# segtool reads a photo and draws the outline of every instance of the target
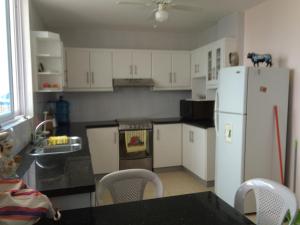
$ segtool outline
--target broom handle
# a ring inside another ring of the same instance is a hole
[[[294,178],[293,187],[293,191],[296,192],[297,176],[297,156],[298,158],[297,153],[298,142],[296,139],[295,144],[295,148],[294,163]]]
[[[281,143],[280,136],[279,121],[278,110],[278,106],[274,106],[275,120],[276,126],[277,142],[278,148],[278,152],[280,167],[280,173],[281,183],[284,184],[283,166],[282,163],[282,154]]]

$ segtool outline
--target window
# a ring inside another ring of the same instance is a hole
[[[32,79],[30,45],[30,32],[28,0],[0,0],[0,126],[9,124],[21,115],[32,116],[33,106]]]
[[[13,78],[12,70],[11,37],[10,26],[9,5],[7,0],[3,0],[5,1],[0,1],[0,53],[1,51],[0,58],[0,115],[0,122],[13,116],[14,107],[13,100],[13,81],[12,76]]]

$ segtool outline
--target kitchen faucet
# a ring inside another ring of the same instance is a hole
[[[43,125],[47,126],[45,125],[48,123],[52,123],[53,127],[56,127],[56,123],[55,119],[51,119],[49,120],[45,120],[41,122],[36,126],[33,136],[33,144],[36,145],[38,144],[45,139],[45,138],[44,134],[45,135],[49,133],[50,132],[45,130],[47,129],[45,129],[39,133],[38,132]]]

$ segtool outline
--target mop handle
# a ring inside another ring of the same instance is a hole
[[[284,184],[283,166],[282,163],[282,154],[281,143],[280,136],[279,121],[278,110],[278,106],[274,106],[275,120],[276,126],[277,142],[278,148],[278,152],[280,167],[280,173],[281,183]]]

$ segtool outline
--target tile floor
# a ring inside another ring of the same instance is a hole
[[[179,169],[168,171],[162,171],[156,172],[160,178],[163,184],[164,190],[164,197],[170,196],[179,195],[198,192],[210,191],[214,191],[214,187],[207,187],[202,184],[199,179],[184,169]],[[155,190],[153,184],[147,184],[144,194],[144,199],[149,199],[155,197]],[[108,204],[112,204],[112,200],[110,195],[108,192],[104,194],[103,199],[104,205]],[[252,214],[247,217],[255,223],[256,218],[255,214]]]
[[[191,193],[208,191],[212,191],[215,189],[212,187],[206,187],[201,183],[199,179],[198,179],[190,173],[183,169],[179,169],[168,171],[162,171],[156,172],[160,178],[163,184],[164,190],[164,195],[165,197],[170,196],[186,194]],[[155,195],[155,191],[154,187],[150,182],[146,187],[144,194],[144,199],[146,199],[153,198]],[[112,202],[110,194],[108,192],[104,194],[103,199],[104,204],[111,204]]]

